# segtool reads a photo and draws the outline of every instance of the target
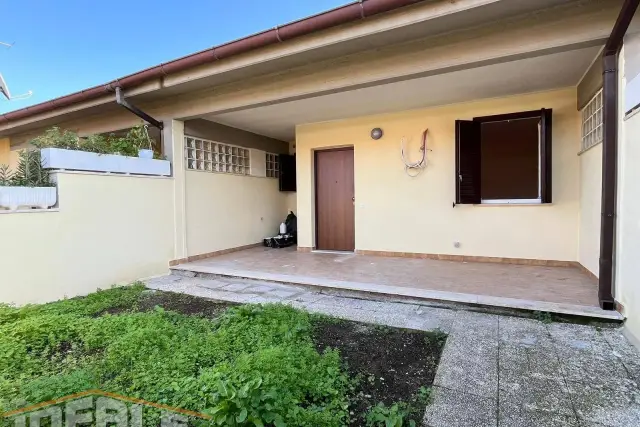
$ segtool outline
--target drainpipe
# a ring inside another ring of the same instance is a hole
[[[617,150],[618,118],[618,57],[623,44],[623,38],[638,7],[640,0],[625,0],[610,36],[605,45],[603,57],[603,138],[602,179],[602,205],[599,270],[599,302],[602,309],[609,310],[615,310],[615,301],[613,296],[614,256],[617,191]]]

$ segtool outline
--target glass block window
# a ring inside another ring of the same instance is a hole
[[[228,144],[219,143],[203,139],[185,136],[185,150],[186,168],[190,170],[247,175],[250,173],[250,158],[249,149]]]
[[[603,116],[602,103],[603,99],[601,89],[589,102],[582,110],[582,151],[583,151],[603,141]]]
[[[279,178],[279,170],[278,155],[271,153],[266,153],[266,177],[271,178]]]

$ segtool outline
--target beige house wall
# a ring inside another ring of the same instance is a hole
[[[273,153],[278,154],[283,153],[287,153],[289,149],[289,144],[283,141],[232,127],[204,119],[186,120],[185,125],[184,133],[189,136],[251,148]]]
[[[315,247],[313,155],[314,150],[342,146],[355,146],[356,249],[363,250],[409,252],[574,261],[578,260],[579,178],[580,116],[576,109],[576,88],[548,92],[480,101],[435,108],[332,122],[304,125],[297,127],[297,203],[299,235],[299,246]],[[455,199],[454,175],[455,143],[454,120],[480,116],[540,109],[553,108],[553,204],[526,206],[451,206]],[[419,177],[411,178],[406,175],[400,156],[400,140],[407,137],[412,159],[416,158],[421,132],[428,127],[429,166]],[[370,129],[381,127],[385,134],[381,140],[375,141],[370,138]],[[460,242],[460,248],[454,248],[454,242]]]
[[[592,273],[597,277],[599,273],[600,234],[601,218],[602,165],[602,144],[598,144],[579,155],[580,167],[580,220],[579,243],[579,256],[578,261]]]
[[[10,156],[11,152],[10,145],[10,139],[8,138],[0,138],[0,165],[7,164],[7,166],[10,162]]]
[[[184,170],[185,185],[186,256],[196,256],[258,243],[266,237],[275,235],[287,212],[287,195],[279,191],[278,179],[269,178]],[[184,121],[184,135],[202,138],[224,143],[276,153],[286,153],[290,146],[285,142],[200,119]],[[183,149],[175,152],[183,153]]]
[[[4,243],[0,246],[0,301],[19,304],[43,302],[90,293],[97,289],[138,279],[168,273],[168,261],[173,258],[173,210],[171,194],[172,179],[89,174],[57,173],[59,205],[58,211],[0,214],[0,234]]]
[[[277,179],[194,171],[186,171],[186,225],[187,255],[192,256],[259,243],[263,238],[277,234],[279,225],[286,217],[286,194],[279,191]]]

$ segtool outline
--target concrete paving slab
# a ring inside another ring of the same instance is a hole
[[[245,289],[246,292],[258,294],[262,294],[271,292],[275,290],[275,287],[271,285],[251,285]]]
[[[498,351],[497,342],[486,342],[477,337],[472,338],[449,335],[434,381],[434,385],[457,391],[484,397],[497,397],[498,383]]]
[[[241,292],[253,286],[251,283],[239,283],[234,283],[228,284],[222,288],[225,289],[223,290],[230,292]],[[254,292],[252,293],[256,293],[258,292]]]
[[[501,342],[499,349],[499,362],[500,376],[501,380],[513,382],[523,378],[525,379],[531,377],[543,379],[558,379],[563,378],[561,365],[556,354],[549,346],[541,345],[532,345],[523,346],[519,342],[513,343],[507,343]]]
[[[499,386],[499,402],[505,402],[520,407],[525,411],[545,414],[561,414],[569,416],[574,415],[574,412],[568,390],[563,379],[556,379],[538,378],[534,376],[506,379],[501,376]]]
[[[497,403],[495,398],[484,398],[476,395],[466,394],[440,387],[434,387],[432,395],[433,397],[432,403],[427,407],[424,418],[424,425],[430,427],[484,427],[497,425]]]
[[[630,343],[624,335],[621,328],[608,328],[600,331],[600,333],[609,344],[613,352],[614,357],[619,359],[627,371],[631,379],[640,385],[640,351]]]
[[[504,401],[501,399],[499,404],[498,427],[583,427],[578,418],[574,415],[569,415],[557,414],[546,412],[542,413],[534,411],[528,410],[519,405]]]
[[[629,374],[625,367],[620,360],[612,354],[605,356],[595,353],[577,355],[573,354],[565,354],[559,353],[564,378],[568,381],[591,383],[595,377],[604,384],[615,384],[629,379]]]
[[[185,283],[191,285],[203,287],[211,289],[220,289],[230,285],[230,282],[214,279],[215,280],[210,280],[199,278],[192,278],[190,279],[185,279]]]
[[[288,299],[296,296],[302,294],[302,292],[295,290],[291,290],[281,289],[275,288],[262,294],[265,296],[268,296],[274,298],[284,299]]]
[[[640,393],[635,385],[628,383],[619,384],[616,389],[601,386],[595,378],[592,384],[568,382],[569,394],[578,417],[585,421],[611,427],[640,426]]]
[[[285,301],[293,301],[301,304],[302,306],[318,302],[323,299],[329,297],[323,294],[312,292],[304,292],[292,296],[288,298],[285,298]]]

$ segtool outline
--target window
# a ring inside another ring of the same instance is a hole
[[[186,169],[191,170],[247,175],[250,173],[250,158],[249,149],[202,139],[190,137],[185,137],[185,147]]]
[[[475,118],[471,121],[456,120],[456,204],[524,203],[551,203],[551,125],[552,117],[551,110],[543,110]]]
[[[266,165],[266,177],[271,178],[279,178],[279,160],[277,154],[269,153],[265,153]]]
[[[603,118],[602,103],[603,99],[601,89],[589,102],[582,110],[582,141],[581,150],[583,151],[603,141]]]

